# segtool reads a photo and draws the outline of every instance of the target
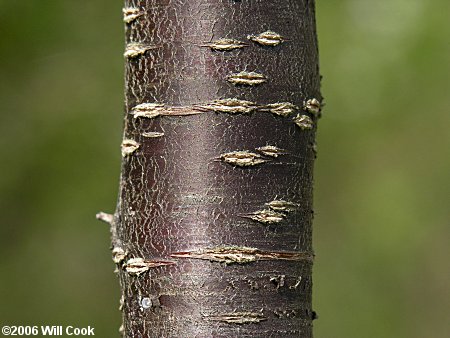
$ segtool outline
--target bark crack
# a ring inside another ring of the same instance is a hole
[[[214,41],[213,42],[202,45],[202,47],[208,47],[213,50],[220,51],[230,51],[235,49],[239,49],[247,46],[247,45],[240,41],[233,39],[226,38],[222,38]]]
[[[247,324],[258,323],[267,319],[262,313],[258,312],[234,312],[230,313],[225,313],[223,314],[204,316],[210,320],[223,322],[231,324]]]
[[[303,261],[313,261],[313,254],[306,252],[279,252],[263,251],[256,248],[233,246],[223,246],[221,247],[207,248],[194,251],[178,252],[171,254],[171,257],[178,258],[186,258],[208,260],[214,262],[218,262],[227,264],[231,264],[235,263],[240,264],[244,264],[258,261],[271,260]]]
[[[227,153],[221,155],[220,158],[223,162],[233,165],[241,167],[248,167],[253,166],[264,163],[269,162],[269,160],[263,158],[258,154],[247,151],[236,151]]]

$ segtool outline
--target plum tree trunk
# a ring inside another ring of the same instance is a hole
[[[125,50],[126,72],[124,137],[121,149],[123,157],[118,205],[114,216],[101,213],[97,217],[111,223],[113,252],[122,291],[123,333],[126,337],[311,337],[314,312],[311,308],[312,232],[312,188],[316,125],[320,109],[318,58],[313,0],[285,0],[271,1],[249,0],[127,0],[125,4],[126,46]]]

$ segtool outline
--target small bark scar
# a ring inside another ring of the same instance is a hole
[[[122,9],[123,15],[123,21],[128,24],[129,24],[136,20],[136,19],[144,14],[145,13],[141,12],[139,8],[130,7],[126,7]]]
[[[135,275],[139,276],[139,275],[148,271],[153,268],[172,265],[177,264],[174,262],[167,261],[151,260],[140,258],[131,258],[125,263],[124,267],[127,273],[131,275]]]
[[[285,218],[285,214],[281,213],[268,209],[263,209],[265,210],[260,210],[252,213],[248,215],[241,215],[241,217],[248,218],[249,218],[260,223],[267,224],[273,224],[282,222]]]
[[[164,104],[156,103],[142,103],[135,106],[131,109],[131,114],[133,114],[134,118],[142,117],[147,118],[154,118],[161,115],[165,108],[164,109]]]
[[[294,211],[297,207],[298,209],[299,205],[295,203],[282,200],[274,200],[266,204],[266,206],[275,211],[287,212]]]
[[[236,166],[243,167],[255,166],[256,165],[268,162],[269,160],[264,159],[258,154],[247,151],[233,151],[235,152],[226,153],[221,155],[220,158],[223,162]]]
[[[141,135],[147,138],[159,138],[164,136],[165,134],[161,132],[143,132]]]
[[[257,43],[264,46],[276,46],[283,42],[284,38],[279,34],[275,32],[271,31],[267,31],[256,35],[248,35],[248,39]]]
[[[298,114],[293,120],[294,122],[300,129],[304,130],[308,130],[312,129],[314,125],[313,121],[310,117],[306,115],[302,115]]]
[[[287,102],[281,102],[279,103],[268,104],[265,106],[263,106],[259,109],[262,111],[266,111],[279,116],[286,117],[293,113],[300,108],[297,107],[297,106],[291,103]]]
[[[224,99],[216,100],[212,102],[199,105],[197,107],[204,110],[218,112],[234,114],[243,114],[250,113],[256,109],[257,107],[255,103],[249,101],[241,100],[234,98]]]
[[[149,297],[144,297],[140,298],[139,303],[142,310],[160,307],[161,305],[160,301],[159,296],[152,295]]]
[[[261,74],[254,72],[249,72],[243,71],[238,73],[232,74],[227,77],[228,82],[229,82],[235,85],[246,85],[251,86],[258,85],[263,83],[267,80],[265,76]]]
[[[308,112],[315,115],[319,114],[319,113],[321,109],[321,104],[317,99],[313,98],[307,100],[304,105],[304,109]]]
[[[246,324],[258,323],[267,319],[262,313],[258,312],[231,312],[233,313],[228,313],[213,315],[206,316],[209,320],[218,321],[227,323],[232,324],[239,324],[237,325]]]
[[[140,144],[135,141],[131,139],[124,139],[122,142],[121,147],[121,151],[122,157],[126,157],[132,155],[140,146]]]
[[[135,58],[143,55],[149,50],[159,48],[159,47],[155,45],[151,45],[140,43],[132,42],[127,45],[126,48],[124,55],[125,58]]]
[[[227,38],[223,38],[213,41],[213,42],[202,45],[202,47],[208,47],[213,50],[222,51],[228,51],[236,49],[239,49],[247,46],[247,45],[240,41],[232,39]]]
[[[214,262],[224,263],[228,265],[231,264],[244,264],[259,261],[272,260],[303,261],[301,260],[313,261],[313,254],[305,252],[273,252],[263,251],[256,248],[233,246],[224,246],[222,247],[218,247],[203,249],[195,251],[179,252],[171,254],[171,257],[178,258],[196,259],[207,260]]]
[[[125,260],[128,253],[122,248],[117,246],[112,249],[112,258],[114,263],[116,264],[120,264]]]
[[[279,276],[274,276],[270,278],[270,282],[271,282],[276,285],[276,289],[278,290],[279,288],[284,286],[285,284],[285,275],[277,275]]]
[[[297,280],[295,284],[291,286],[289,286],[289,289],[297,289],[299,286],[302,280],[302,279],[301,275]]]
[[[264,155],[276,158],[281,155],[287,154],[287,151],[283,149],[279,148],[275,146],[274,146],[269,145],[261,147],[255,149],[260,152]]]

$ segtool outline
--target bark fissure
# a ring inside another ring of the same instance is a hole
[[[241,217],[248,218],[261,223],[266,224],[273,224],[282,222],[285,218],[285,214],[281,213],[268,209],[262,209],[264,210],[259,210],[252,213],[248,215],[241,215]]]
[[[253,86],[261,84],[267,81],[267,78],[263,75],[256,72],[251,72],[241,71],[241,72],[234,74],[229,75],[227,78],[228,82],[232,83],[236,85],[244,85]]]
[[[261,45],[268,46],[276,46],[283,42],[284,38],[279,34],[275,32],[271,31],[267,31],[256,35],[249,35],[248,38],[249,39]]]
[[[236,49],[238,49],[246,47],[246,46],[247,45],[240,41],[232,39],[224,38],[213,41],[213,42],[202,45],[202,47],[208,47],[212,49],[212,50],[221,51],[228,51]]]
[[[234,313],[229,313],[214,315],[206,316],[206,318],[211,320],[224,322],[231,324],[245,324],[258,323],[267,319],[263,314],[255,312],[236,312]]]
[[[288,153],[286,150],[279,148],[275,146],[267,145],[268,146],[259,147],[255,149],[264,155],[277,158],[278,156],[288,154]]]
[[[262,158],[259,154],[253,153],[249,151],[243,150],[245,151],[236,151],[223,154],[220,157],[223,162],[236,166],[243,167],[249,167],[268,162],[270,160]]]
[[[227,99],[220,99],[209,103],[195,104],[191,107],[175,106],[171,107],[160,103],[143,103],[136,106],[131,109],[131,114],[136,118],[142,117],[151,119],[161,116],[177,116],[194,115],[209,112],[214,112],[236,114],[246,114],[254,112],[269,112],[275,115],[286,117],[300,109],[297,106],[291,103],[285,102],[259,105],[253,102],[232,98]],[[304,105],[304,110],[312,114],[317,114],[320,110],[318,101],[316,106],[308,105]]]
[[[232,246],[227,247],[221,247],[211,248],[194,251],[173,253],[171,256],[177,258],[183,258],[200,259],[229,264],[237,263],[242,264],[265,260],[276,260],[299,261],[305,260],[308,261],[313,261],[313,254],[304,252],[273,252],[263,251],[256,248]]]
[[[124,267],[126,271],[127,272],[132,275],[139,275],[148,271],[153,268],[172,265],[176,264],[175,262],[156,260],[152,260],[140,258],[131,258],[125,263]]]

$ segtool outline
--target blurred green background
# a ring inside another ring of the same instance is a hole
[[[314,307],[320,318],[315,323],[315,336],[319,338],[404,337],[447,338],[450,331],[449,211],[450,191],[450,97],[449,93],[450,45],[450,0],[317,0],[317,16],[325,108],[319,128],[315,183],[315,234]],[[123,27],[121,21],[121,1],[36,0],[18,1],[0,0],[0,147],[1,151],[0,200],[0,325],[94,325],[98,337],[116,337],[121,318],[118,310],[119,288],[109,250],[109,229],[93,217],[98,210],[113,211],[116,202],[120,162],[119,146],[121,139],[123,96]]]

